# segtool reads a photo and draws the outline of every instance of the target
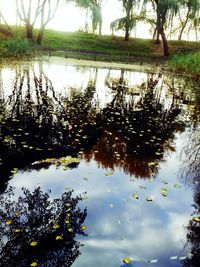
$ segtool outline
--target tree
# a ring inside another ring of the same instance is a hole
[[[40,45],[41,45],[43,37],[44,31],[48,23],[54,18],[59,5],[60,0],[45,0],[41,8],[41,24],[39,32],[37,38],[37,44]],[[45,15],[45,11],[47,10],[46,17]]]
[[[133,9],[134,9],[136,4],[136,0],[122,0],[123,10],[124,10],[126,14],[124,17],[117,19],[110,24],[112,30],[119,30],[121,29],[125,31],[125,36],[124,40],[127,41],[129,40],[130,32],[132,30],[136,23],[136,16],[134,16]]]
[[[163,44],[163,48],[164,56],[169,56],[169,50],[168,43],[165,32],[165,27],[169,13],[172,12],[176,14],[179,8],[180,1],[174,0],[151,0],[152,5],[153,4],[155,12],[156,12],[156,25],[157,39],[157,43],[159,43],[159,36],[161,36]]]
[[[26,30],[27,39],[31,41],[35,40],[34,39],[33,34],[33,29],[36,21],[38,17],[42,10],[42,8],[46,0],[37,0],[33,1],[31,0],[24,2],[24,0],[16,0],[16,3],[17,13],[21,21],[25,24]]]
[[[102,8],[103,0],[72,0],[70,1],[75,2],[76,5],[81,8],[86,9],[85,29],[86,32],[88,32],[88,15],[89,11],[91,12],[92,24],[92,31],[94,34],[98,27],[99,25],[99,34],[103,33],[102,32]]]
[[[181,40],[182,38],[183,33],[189,21],[190,20],[194,22],[194,26],[195,25],[196,17],[197,19],[198,12],[200,8],[200,1],[198,0],[182,0],[182,4],[181,2],[183,8],[179,10],[179,18],[181,25],[181,29],[179,35],[178,40]],[[181,16],[181,11],[183,11],[184,17],[183,19]]]

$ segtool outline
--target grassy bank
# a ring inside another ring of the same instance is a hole
[[[162,44],[156,46],[155,41],[148,39],[131,38],[129,42],[125,42],[122,37],[106,35],[98,36],[100,35],[89,34],[78,32],[60,32],[52,30],[46,30],[44,36],[43,42],[41,48],[34,45],[27,44],[25,28],[18,26],[11,26],[12,37],[7,37],[0,32],[0,53],[1,57],[19,56],[41,54],[48,54],[54,56],[61,56],[82,59],[103,61],[112,62],[135,63],[154,63],[159,64],[169,60],[171,61],[170,66],[175,70],[186,72],[190,71],[192,75],[199,72],[199,64],[200,46],[198,42],[176,41],[169,41],[170,53],[170,58],[163,57]],[[38,30],[34,30],[35,37],[37,36]]]
[[[83,59],[106,61],[123,62],[129,63],[144,62],[150,63],[153,62],[159,63],[165,61],[166,59],[162,54],[162,44],[156,46],[155,41],[148,39],[131,38],[129,42],[125,42],[122,37],[113,37],[109,35],[102,35],[102,36],[77,32],[72,33],[68,32],[60,32],[52,30],[46,30],[44,36],[42,47],[35,46],[30,49],[37,53],[38,53],[69,57]],[[176,41],[170,41],[169,44],[171,57],[172,56],[182,53],[192,53],[200,51],[200,44],[196,42]],[[12,39],[22,39],[26,36],[24,27],[11,26],[12,34],[13,34]],[[5,46],[5,42],[7,42],[8,37],[0,35],[0,48]],[[15,49],[10,44],[10,49],[8,53],[14,53]],[[36,37],[38,31],[36,29],[34,33]],[[27,47],[27,52],[30,52]]]
[[[195,77],[200,78],[200,52],[198,52],[196,53],[184,55],[176,55],[170,60],[169,65],[174,71],[183,73],[191,75]]]

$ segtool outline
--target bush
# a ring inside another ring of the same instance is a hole
[[[13,57],[19,57],[26,56],[31,54],[31,48],[29,43],[27,39],[10,39],[4,44],[5,54],[5,55]]]
[[[175,70],[179,71],[192,75],[199,77],[200,77],[200,54],[199,52],[197,53],[190,54],[184,55],[176,55],[173,57],[172,58],[169,64],[170,64],[170,68],[171,67]]]

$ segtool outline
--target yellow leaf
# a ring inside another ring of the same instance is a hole
[[[32,241],[30,244],[30,246],[35,246],[39,243],[36,241]]]
[[[17,233],[21,232],[21,229],[15,229],[16,234]]]
[[[55,229],[57,229],[61,227],[57,224],[56,224],[52,227]]]
[[[29,265],[32,267],[34,267],[38,265],[37,262],[33,262]]]
[[[84,225],[80,228],[83,230],[86,230],[87,228],[88,227]]]
[[[126,264],[130,264],[132,261],[130,258],[126,257],[123,259],[123,262]]]
[[[13,222],[10,220],[6,220],[5,224],[8,225],[9,225]]]
[[[61,240],[62,238],[62,236],[56,236],[56,240]]]
[[[195,222],[200,222],[200,217],[194,217],[191,219]]]

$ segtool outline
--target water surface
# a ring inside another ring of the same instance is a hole
[[[198,126],[199,118],[198,85],[191,81],[172,75],[164,74],[157,70],[151,73],[136,71],[88,67],[66,64],[68,62],[41,60],[1,68],[0,159],[1,194],[5,196],[5,190],[10,186],[15,187],[14,200],[22,194],[21,187],[32,190],[40,186],[43,193],[51,189],[51,198],[60,198],[63,192],[73,190],[73,196],[81,195],[83,199],[78,205],[82,210],[87,209],[87,215],[84,221],[86,235],[82,235],[75,225],[73,239],[79,241],[84,246],[78,246],[74,258],[64,266],[105,266],[109,267],[134,266],[197,266],[198,252],[199,223],[192,219],[197,216],[199,208],[199,130]],[[38,266],[61,266],[57,263],[51,265],[36,259]],[[125,258],[130,258],[131,264],[122,263]],[[65,157],[73,162],[66,164]]]

